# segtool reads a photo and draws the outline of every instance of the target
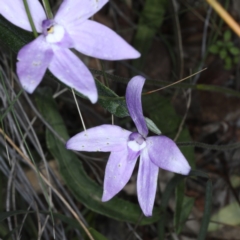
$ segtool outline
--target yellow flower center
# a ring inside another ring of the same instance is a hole
[[[53,33],[54,29],[54,26],[51,26],[51,27],[47,29],[48,34],[49,33]]]

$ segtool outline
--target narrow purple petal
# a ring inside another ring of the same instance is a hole
[[[166,170],[184,175],[188,175],[191,169],[191,168],[186,159],[177,146],[170,138],[161,135],[161,136],[148,137],[146,141],[147,143],[148,152],[150,157],[151,161],[159,167]]]
[[[132,78],[128,84],[126,92],[126,101],[129,113],[137,128],[139,133],[144,137],[146,137],[148,133],[148,131],[146,123],[143,115],[141,99],[141,95],[143,86],[145,82],[144,78],[140,76],[136,76]]]
[[[24,7],[23,0],[3,0],[5,1],[1,1],[0,12],[5,18],[13,24],[24,29],[28,31],[32,31],[26,12]],[[46,19],[46,15],[44,11],[42,6],[38,0],[31,0],[27,2],[37,31],[42,33],[42,29],[41,25],[43,20]]]
[[[96,103],[98,96],[96,86],[92,75],[88,69],[77,56],[68,49],[64,48],[56,47],[56,44],[54,48],[53,47],[54,54],[53,58],[49,66],[49,70],[61,81],[65,84],[79,92],[88,97],[92,103]]]
[[[124,150],[127,146],[127,142],[128,136],[132,133],[120,127],[112,125],[102,125],[100,126],[91,128],[74,136],[67,142],[66,147],[68,149],[80,151],[84,151],[95,152],[100,151],[104,152],[117,151],[121,151],[124,147]],[[121,155],[121,152],[118,154]]]
[[[127,159],[130,160],[137,159],[139,156],[141,152],[142,151],[135,151],[128,147],[128,155]]]
[[[155,198],[157,185],[158,173],[159,169],[155,164],[151,162],[148,154],[148,150],[145,148],[142,152],[140,156],[140,161],[138,174],[137,183],[137,188],[138,200],[142,210],[145,216],[151,216]]]
[[[128,153],[127,147],[122,150],[123,151],[117,152],[111,152],[109,159],[106,166],[104,181],[104,190],[102,198],[103,203],[104,202],[109,200],[119,192],[126,185],[129,180],[131,176],[137,160],[138,159],[130,160],[127,159]]]
[[[27,92],[32,93],[39,84],[41,81],[51,60],[53,56],[53,52],[50,45],[47,43],[42,35],[41,35],[33,41],[23,47],[19,52],[17,58],[19,60],[17,63],[17,73],[22,86]]]
[[[106,60],[116,60],[131,59],[140,57],[140,53],[137,51],[123,39],[117,34],[109,28],[99,23],[89,20],[88,20],[80,24],[76,25],[67,29],[68,32],[75,44],[74,48],[80,52],[86,55]]]
[[[86,20],[100,10],[108,1],[109,0],[83,0],[79,1],[73,0],[64,0],[59,9],[55,17],[55,21],[59,24],[60,24],[68,28],[68,27],[80,24]]]

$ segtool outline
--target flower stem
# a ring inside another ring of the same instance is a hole
[[[28,0],[23,0],[24,5],[28,18],[30,24],[35,38],[39,37],[38,36],[34,23],[31,15],[27,1]]]
[[[102,60],[100,60],[101,67],[102,73],[103,71],[103,76],[106,83],[107,87],[109,87],[109,83],[105,73],[104,65]]]
[[[52,11],[51,10],[50,5],[48,0],[44,0],[42,1],[47,15],[48,19],[52,19],[53,17]]]
[[[229,26],[239,37],[240,35],[240,27],[239,25],[227,11],[215,0],[206,0],[211,6]]]

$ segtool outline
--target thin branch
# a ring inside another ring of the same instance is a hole
[[[220,16],[229,26],[239,37],[240,35],[240,27],[239,25],[225,9],[215,0],[206,0]]]

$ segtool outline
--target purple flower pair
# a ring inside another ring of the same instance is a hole
[[[20,81],[23,87],[27,92],[32,93],[42,80],[47,68],[61,81],[89,98],[93,104],[97,101],[98,95],[93,77],[89,70],[69,48],[73,48],[80,52],[89,56],[107,60],[117,60],[137,58],[141,55],[112,30],[103,25],[88,19],[90,17],[102,8],[109,0],[64,0],[59,9],[54,19],[47,19],[43,8],[38,0],[29,0],[28,4],[37,32],[42,33],[36,39],[23,47],[18,54],[17,73]],[[24,7],[23,0],[1,0],[0,12],[4,17],[14,24],[26,30],[31,31],[31,27]]]
[[[151,216],[155,198],[157,185],[159,167],[166,170],[180,174],[187,175],[191,169],[186,159],[173,141],[167,137],[162,135],[158,136],[147,137],[148,131],[146,123],[142,112],[141,95],[145,79],[140,76],[135,76],[128,84],[126,92],[126,101],[129,113],[137,128],[137,132],[131,132],[115,125],[103,125],[91,128],[74,136],[67,142],[66,147],[73,150],[95,152],[99,151],[106,152],[111,152],[105,171],[104,186],[102,201],[108,201],[120,191],[126,185],[130,178],[138,158],[140,155],[140,161],[137,182],[137,190],[138,200],[142,210],[146,216]]]
[[[141,55],[113,31],[99,23],[87,19],[94,14],[106,4],[109,0],[64,0],[59,9],[54,19],[47,19],[44,11],[38,0],[29,0],[28,4],[37,32],[42,33],[36,39],[23,47],[18,54],[17,73],[22,86],[27,92],[32,93],[42,80],[47,68],[60,80],[67,85],[88,96],[92,103],[96,103],[98,96],[94,80],[87,67],[68,48],[74,48],[80,52],[93,57],[109,60],[116,60],[137,58]],[[141,94],[145,79],[137,75],[128,83],[126,94],[126,100],[129,113],[137,128],[138,132],[132,132],[113,125],[103,125],[89,129],[71,138],[67,143],[67,148],[80,151],[96,151],[111,152],[106,168],[102,201],[108,201],[120,191],[129,181],[138,158],[140,155],[140,160],[137,184],[138,200],[143,212],[147,216],[151,216],[156,192],[159,167],[166,170],[185,175],[189,173],[190,167],[186,159],[172,140],[162,135],[158,136],[148,137],[148,129],[143,115],[141,101]],[[31,31],[31,27],[28,20],[22,0],[5,0],[1,2],[0,13],[12,23],[26,30]]]

